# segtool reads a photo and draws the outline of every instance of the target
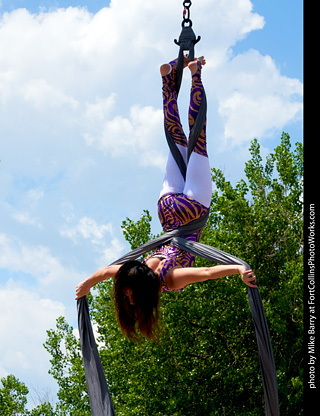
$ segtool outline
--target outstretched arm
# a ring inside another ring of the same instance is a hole
[[[115,277],[116,274],[121,266],[122,265],[113,265],[100,269],[97,271],[95,273],[85,280],[79,283],[76,288],[76,300],[80,299],[82,297],[87,296],[90,291],[91,287],[95,286],[94,285],[111,277]]]
[[[219,266],[207,267],[198,267],[174,268],[169,271],[166,276],[166,283],[169,288],[177,290],[183,288],[189,284],[214,279],[216,279],[230,275],[240,274],[242,279],[244,283],[251,287],[256,287],[255,283],[256,279],[253,270],[246,270],[245,266],[241,265],[217,265]]]

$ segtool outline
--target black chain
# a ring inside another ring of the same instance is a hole
[[[175,44],[176,44],[180,47],[178,59],[177,70],[176,82],[175,89],[178,95],[180,88],[181,83],[184,61],[184,51],[189,51],[189,60],[192,61],[194,60],[194,48],[195,44],[199,42],[201,36],[196,37],[196,36],[192,28],[192,22],[190,18],[190,14],[191,0],[184,0],[183,2],[184,10],[183,15],[182,28],[180,36],[178,41],[174,39]]]
[[[183,3],[184,9],[183,16],[182,27],[186,27],[187,26],[192,27],[192,22],[190,18],[190,10],[191,4],[192,4],[190,0],[184,0]]]

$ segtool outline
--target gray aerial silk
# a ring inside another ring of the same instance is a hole
[[[78,326],[82,351],[88,395],[90,400],[91,412],[93,416],[115,416],[115,414],[107,383],[100,358],[94,336],[92,326],[90,319],[88,302],[86,296],[77,301],[78,313]]]
[[[79,329],[85,372],[92,416],[111,416],[115,415],[107,383],[95,341],[90,320],[88,305],[86,296],[78,300],[78,313]],[[248,298],[254,324],[258,347],[259,358],[263,384],[266,416],[279,416],[278,392],[277,388],[276,371],[269,331],[264,309],[258,288],[248,287]],[[247,269],[251,269],[249,265],[242,260],[236,257],[210,246],[187,240],[182,237],[195,232],[203,228],[208,218],[209,211],[206,215],[172,231],[167,232],[135,249],[111,264],[122,264],[130,260],[134,260],[164,244],[170,244],[197,256],[205,258],[215,263],[227,265],[232,264],[244,264]],[[194,45],[197,41],[191,28],[183,27],[182,33],[179,40],[180,48],[177,73],[177,84],[176,89],[178,94],[181,82],[183,63],[183,50],[189,50],[189,56],[193,57]],[[206,116],[206,97],[204,91],[198,115],[189,138],[188,158],[189,157],[202,129]],[[169,133],[165,127],[165,133],[169,148],[178,165],[183,176],[185,177],[187,167],[178,149]]]
[[[94,338],[90,320],[88,306],[86,297],[78,299],[78,307],[79,329],[86,377],[92,413],[93,416],[110,416],[115,415],[107,384]],[[248,297],[253,319],[256,334],[262,378],[264,390],[265,408],[266,416],[279,416],[279,410],[276,371],[269,331],[264,309],[258,288],[254,288],[248,287]],[[168,232],[128,253],[111,264],[122,264],[130,260],[135,260],[147,252],[154,250],[156,247],[169,243],[181,249],[219,264],[243,264],[249,270],[250,266],[242,260],[225,252],[204,244],[187,240],[181,237],[193,232],[201,227],[201,221],[205,222],[207,218],[201,218],[175,230]]]

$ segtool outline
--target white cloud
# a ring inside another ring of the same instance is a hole
[[[35,226],[39,228],[42,228],[42,224],[38,223],[34,218],[32,218],[29,212],[24,212],[19,211],[12,213],[12,216],[14,219],[22,224],[30,225]]]
[[[10,280],[4,285],[0,285],[0,302],[2,310],[0,318],[0,330],[1,334],[0,353],[0,378],[12,373],[23,381],[27,379],[33,384],[42,388],[47,384],[53,384],[47,374],[49,367],[49,354],[44,350],[43,344],[47,337],[46,330],[50,328],[54,328],[57,317],[65,315],[65,308],[62,303],[41,297],[35,293],[22,287]]]
[[[159,142],[163,143],[163,115],[162,110],[156,109],[150,106],[143,107],[135,105],[130,108],[130,114],[128,118],[119,115],[107,120],[100,118],[100,124],[97,119],[93,129],[93,134],[89,131],[85,133],[85,137],[88,144],[97,146],[106,153],[118,158],[125,157],[133,158],[138,161],[144,166],[154,166],[162,168],[165,162],[164,156],[160,149]]]
[[[72,239],[76,244],[79,236],[85,239],[89,239],[92,244],[96,244],[98,245],[105,244],[105,234],[107,233],[113,235],[113,229],[112,224],[105,224],[99,225],[94,219],[86,217],[82,217],[79,222],[78,225],[73,228],[69,228],[61,231],[61,235],[68,238]]]
[[[111,263],[121,256],[125,247],[114,234],[114,228],[111,223],[103,224],[99,224],[92,218],[82,217],[76,226],[67,228],[61,231],[60,233],[62,237],[70,238],[75,244],[80,244],[82,239],[87,240],[95,247],[95,252],[99,254],[96,260],[97,267],[103,267]]]
[[[247,96],[236,93],[221,104],[219,111],[222,115],[226,116],[228,120],[225,125],[225,139],[233,139],[233,143],[239,144],[243,142],[247,142],[255,137],[260,138],[266,136],[274,129],[282,130],[288,121],[293,119],[299,114],[301,114],[301,104],[297,103],[285,104],[284,99],[276,94],[262,97],[258,100],[254,100]]]
[[[165,0],[158,5],[156,11],[152,3],[141,1],[115,0],[94,15],[83,9],[72,7],[33,14],[22,8],[3,15],[0,33],[0,93],[3,109],[3,125],[13,121],[12,114],[14,108],[15,119],[19,118],[30,138],[29,144],[37,145],[38,157],[42,159],[48,145],[48,140],[43,140],[47,135],[51,137],[52,155],[63,156],[68,142],[71,147],[79,146],[79,137],[85,138],[85,143],[103,150],[108,158],[133,157],[143,166],[162,167],[165,160],[162,151],[164,143],[163,137],[159,65],[177,52],[177,48],[173,43],[173,38],[178,38],[180,30],[181,5]],[[232,46],[252,31],[262,29],[264,25],[263,17],[253,12],[251,0],[228,0],[224,2],[204,1],[191,8],[193,22],[202,22],[194,30],[203,37],[197,47],[208,59],[205,78],[209,102],[217,100],[225,138],[231,140],[231,145],[248,142],[255,136],[267,136],[270,130],[281,129],[288,123],[296,119],[301,112],[301,84],[296,80],[291,80],[281,75],[270,57],[263,57],[255,50],[232,58]],[[8,143],[16,147],[16,137]],[[165,21],[167,30],[161,30]]]
[[[98,123],[104,122],[106,118],[108,118],[111,111],[114,107],[116,102],[116,94],[111,92],[110,96],[106,97],[107,98],[96,97],[95,102],[89,103],[86,104],[85,112],[84,116],[87,124],[92,127],[95,127],[97,122]]]
[[[49,84],[47,80],[41,79],[36,79],[27,82],[23,90],[23,97],[27,105],[33,105],[37,110],[42,112],[50,110],[60,109],[64,109],[64,107],[67,111],[69,106],[71,110],[76,110],[78,103],[74,98],[68,96],[57,88]]]
[[[243,54],[236,56],[225,65],[217,70],[217,77],[215,81],[219,103],[219,113],[224,121],[224,137],[226,141],[231,140],[231,144],[236,145],[249,142],[254,138],[268,137],[273,130],[283,130],[286,125],[301,118],[302,110],[302,86],[299,80],[287,78],[280,73],[270,56],[263,57],[258,51],[251,50]],[[220,84],[225,78],[229,79],[227,85]]]
[[[110,264],[120,257],[123,253],[124,246],[123,245],[118,239],[114,238],[110,241],[110,246],[104,249],[102,255],[100,259],[100,263],[102,266],[108,264],[106,265]]]
[[[262,29],[264,25],[264,20],[263,16],[253,12],[253,6],[251,1],[247,0],[231,0],[221,1],[203,0],[191,8],[191,18],[194,23],[201,22],[201,25],[197,25],[197,31],[201,35],[204,30],[210,27],[210,32],[209,36],[203,36],[201,40],[207,43],[214,43],[214,48],[221,47],[227,49],[236,42],[243,38],[252,31]]]
[[[40,229],[43,228],[43,225],[39,219],[39,212],[38,214],[39,205],[44,198],[44,192],[40,189],[30,189],[20,195],[20,200],[15,202],[14,206],[7,203],[2,203],[3,207],[6,207],[6,211],[11,213],[12,218],[22,224],[31,226],[36,227]]]
[[[42,287],[50,287],[55,289],[55,291],[63,286],[67,275],[68,277],[68,285],[76,282],[79,277],[79,275],[74,271],[64,267],[57,258],[52,255],[49,248],[41,245],[33,246],[24,244],[16,238],[12,238],[8,237],[4,234],[0,234],[0,268],[9,270],[11,272],[17,273],[22,272],[29,275]]]

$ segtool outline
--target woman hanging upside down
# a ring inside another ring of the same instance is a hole
[[[256,278],[252,270],[248,270],[242,265],[221,265],[210,267],[194,267],[195,256],[187,252],[167,244],[162,246],[141,262],[137,261],[129,261],[122,265],[113,265],[100,269],[76,287],[76,299],[86,296],[94,285],[110,277],[114,278],[114,287],[113,292],[118,320],[123,333],[131,339],[136,339],[138,329],[147,338],[152,339],[157,328],[159,297],[160,293],[170,291],[175,292],[183,290],[186,286],[192,283],[225,277],[229,275],[240,274],[244,283],[251,287],[255,287]],[[187,163],[188,141],[184,133],[180,120],[177,104],[177,95],[175,91],[175,81],[177,66],[177,59],[167,64],[162,65],[160,69],[163,83],[163,108],[166,127],[176,144],[187,165],[186,179],[184,179],[172,154],[169,152],[165,175],[158,203],[159,218],[164,231],[171,231],[204,215],[209,209],[212,193],[211,172],[206,147],[206,122]],[[203,91],[201,76],[202,66],[206,63],[203,56],[188,63],[188,57],[184,58],[184,67],[188,66],[192,80],[189,113],[189,127],[191,132],[199,110]],[[183,238],[194,241],[199,241],[201,230]]]

